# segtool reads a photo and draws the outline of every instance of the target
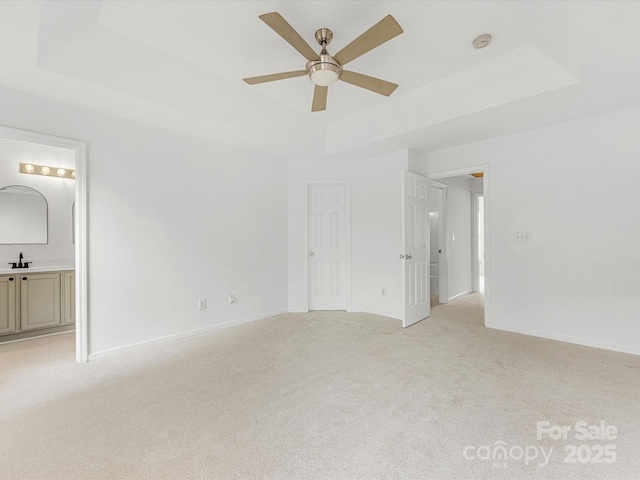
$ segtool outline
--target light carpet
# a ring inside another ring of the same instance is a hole
[[[0,479],[188,479],[192,478],[303,479],[640,479],[640,357],[562,343],[483,328],[481,297],[475,294],[433,309],[431,318],[404,330],[399,321],[374,315],[333,312],[287,314],[82,365],[73,364],[73,335],[67,334],[0,346],[0,452]],[[583,421],[588,425],[610,425],[618,430],[614,439],[576,439],[575,423]],[[570,426],[566,439],[537,438],[536,422]],[[547,464],[541,456],[552,448]]]

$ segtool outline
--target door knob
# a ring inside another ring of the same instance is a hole
[[[407,255],[406,257],[408,260],[412,259],[412,256],[411,255]]]
[[[406,257],[404,255],[400,255],[399,257],[400,259],[404,259]]]
[[[309,255],[311,257],[315,256],[314,255],[314,252],[310,252]]]

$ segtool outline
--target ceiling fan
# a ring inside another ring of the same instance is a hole
[[[318,55],[309,45],[278,12],[270,12],[258,17],[269,26],[308,60],[305,69],[247,78],[242,79],[247,83],[251,85],[307,75],[315,85],[311,112],[322,111],[326,109],[328,86],[340,80],[365,89],[387,96],[391,95],[398,85],[387,81],[343,69],[344,65],[360,56],[404,32],[400,26],[392,16],[388,15],[333,56],[328,53],[326,47],[331,42],[333,35],[332,31],[327,28],[321,28],[315,32],[315,38],[322,48]]]

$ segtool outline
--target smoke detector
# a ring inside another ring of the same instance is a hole
[[[476,49],[481,49],[486,47],[490,44],[492,39],[491,35],[487,34],[482,34],[474,39],[472,43],[475,50]]]

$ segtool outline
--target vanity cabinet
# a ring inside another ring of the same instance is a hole
[[[27,335],[32,336],[31,331],[36,334],[51,333],[67,329],[75,323],[75,271],[62,271],[29,273],[22,271],[16,274],[0,274],[0,336],[15,334],[8,338]]]
[[[75,323],[75,271],[61,272],[62,288],[62,313],[61,324],[66,325]]]
[[[16,323],[16,287],[17,283],[15,275],[8,275],[6,276],[0,276],[0,334],[15,333]]]
[[[20,311],[21,327],[22,331],[33,329],[60,325],[60,316],[61,312],[60,307],[61,300],[60,277],[60,273],[50,273],[20,274],[20,289],[21,307]]]

